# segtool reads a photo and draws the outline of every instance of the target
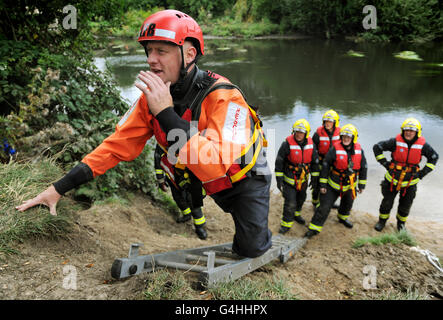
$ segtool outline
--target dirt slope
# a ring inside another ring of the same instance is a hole
[[[66,239],[57,241],[43,240],[33,240],[17,245],[22,254],[2,258],[0,265],[0,299],[142,299],[147,275],[139,275],[123,281],[111,280],[110,268],[114,259],[127,256],[130,244],[136,242],[145,244],[140,254],[155,253],[222,243],[231,242],[234,231],[233,223],[230,215],[222,212],[211,199],[205,199],[205,208],[209,237],[205,242],[195,237],[191,223],[177,224],[174,217],[156,207],[144,195],[136,195],[129,206],[118,204],[99,205],[78,213],[74,229]],[[275,263],[274,273],[285,278],[293,293],[302,299],[361,299],[367,297],[373,298],[384,292],[413,288],[439,298],[443,295],[443,276],[420,254],[403,245],[374,246],[370,244],[355,250],[351,246],[355,238],[379,235],[373,228],[377,218],[368,214],[354,211],[351,216],[355,227],[350,231],[336,221],[336,213],[333,209],[322,233],[311,240],[286,264]],[[430,250],[442,259],[443,255],[443,224],[415,221],[411,217],[407,226],[422,248]],[[271,199],[270,228],[274,234],[278,232],[283,204],[281,196],[273,194]],[[377,289],[365,290],[363,286],[367,266],[375,268]],[[302,237],[307,228],[295,224],[288,237]],[[307,200],[302,214],[308,222],[312,215],[312,204]],[[391,217],[390,223],[386,228],[387,233],[395,230],[395,218]],[[76,276],[76,290],[66,279],[72,279],[72,275]],[[196,291],[196,299],[200,298]]]

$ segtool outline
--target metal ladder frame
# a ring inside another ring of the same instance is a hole
[[[142,244],[132,244],[130,248],[128,258],[120,258],[115,260],[111,268],[111,274],[114,279],[121,279],[162,268],[170,268],[196,272],[199,273],[199,280],[202,285],[208,288],[214,287],[221,282],[227,282],[235,280],[253,271],[279,257],[280,262],[284,263],[306,244],[306,238],[286,238],[280,234],[272,237],[272,247],[262,255],[256,258],[250,258],[239,256],[232,252],[232,243],[228,243],[191,249],[179,250],[163,253],[138,256],[139,250]],[[205,262],[207,265],[199,265],[198,262]],[[197,261],[194,263],[189,263],[192,261]]]

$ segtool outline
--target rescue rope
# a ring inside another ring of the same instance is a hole
[[[443,268],[440,264],[438,257],[433,253],[430,251],[426,249],[421,249],[418,247],[411,247],[410,249],[414,251],[418,252],[426,257],[429,262],[442,273],[443,273]]]

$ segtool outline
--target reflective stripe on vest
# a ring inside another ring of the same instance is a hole
[[[392,159],[397,163],[402,166],[419,165],[422,155],[421,151],[426,141],[423,137],[419,137],[408,149],[408,145],[403,138],[401,134],[398,134],[395,139],[396,139],[396,148],[392,155]]]
[[[326,155],[330,148],[332,143],[339,140],[340,139],[339,135],[340,131],[340,128],[335,128],[331,140],[330,139],[328,134],[324,127],[325,126],[321,126],[317,128],[317,134],[319,135],[319,139],[320,141],[318,147],[318,152],[322,157]]]
[[[288,143],[290,148],[290,152],[287,158],[290,163],[294,165],[303,164],[310,164],[312,160],[313,148],[313,143],[312,138],[308,137],[307,142],[303,149],[301,147],[297,142],[292,134],[285,139]]]
[[[348,154],[340,142],[333,144],[336,149],[336,159],[334,163],[334,166],[337,170],[342,171],[348,169]],[[350,156],[353,163],[353,170],[355,171],[360,170],[361,166],[361,161],[362,157],[361,152],[361,146],[359,143],[355,143],[354,146],[354,154]]]

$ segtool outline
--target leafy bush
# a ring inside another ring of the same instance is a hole
[[[0,137],[2,141],[5,137],[17,152],[17,158],[37,160],[44,157],[57,155],[58,160],[67,171],[102,142],[112,132],[118,120],[129,107],[121,98],[111,74],[99,72],[93,63],[93,48],[97,46],[97,39],[93,37],[90,31],[90,22],[104,20],[113,25],[121,14],[121,2],[116,0],[104,2],[75,1],[71,3],[77,8],[78,30],[63,30],[61,23],[51,26],[55,19],[63,19],[62,10],[65,3],[58,0],[41,2],[10,2],[10,10],[0,10],[0,28],[2,32],[0,38]],[[94,199],[99,199],[119,192],[121,188],[132,189],[140,189],[148,193],[153,184],[152,164],[148,145],[145,152],[132,163],[119,165],[115,169],[77,190],[77,194]],[[9,158],[3,154],[0,158],[1,162],[8,162]],[[35,31],[35,36],[29,36],[29,30]]]

